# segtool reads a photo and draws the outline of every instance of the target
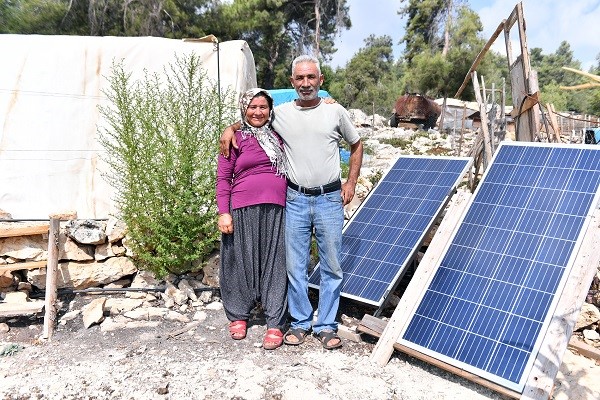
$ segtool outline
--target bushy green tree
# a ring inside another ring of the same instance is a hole
[[[541,48],[532,48],[530,57],[531,67],[538,72],[538,84],[540,88],[552,83],[564,85],[574,85],[582,82],[580,75],[574,74],[563,69],[562,67],[570,67],[576,69],[581,69],[581,63],[573,58],[573,53],[568,42],[562,41],[555,52],[547,55],[543,55]]]
[[[328,59],[335,50],[333,45],[336,33],[351,26],[348,16],[348,7],[345,0],[304,0],[300,1],[282,0],[235,0],[229,4],[222,4],[210,18],[203,17],[204,26],[222,40],[241,39],[247,41],[253,53],[256,64],[258,85],[265,88],[282,87],[289,87],[290,66],[294,57],[301,54],[312,54],[324,60]]]
[[[568,98],[570,97],[566,90],[561,89],[557,83],[551,82],[544,87],[541,99],[542,104],[544,105],[549,103],[553,104],[556,110],[564,111],[568,110]]]
[[[435,52],[428,50],[420,53],[414,56],[410,67],[407,72],[406,79],[406,92],[415,93],[419,93],[427,95],[431,97],[436,97],[447,90],[447,84],[448,76],[452,70],[453,66],[446,58],[442,56],[441,52]]]
[[[228,92],[219,97],[217,85],[208,78],[197,56],[192,55],[177,59],[175,63],[165,67],[163,75],[146,73],[143,79],[134,82],[121,63],[114,64],[109,79],[110,89],[105,92],[110,104],[99,109],[106,122],[99,130],[100,142],[105,150],[105,160],[110,169],[104,173],[108,181],[116,190],[116,201],[119,217],[126,223],[136,264],[141,269],[150,270],[160,277],[170,272],[181,273],[191,270],[193,261],[201,260],[213,250],[217,242],[215,185],[216,181],[216,162],[218,151],[218,139],[222,130],[234,117],[233,94]]]
[[[573,58],[573,53],[568,42],[563,41],[555,52],[547,55],[543,54],[541,48],[535,48],[531,49],[531,67],[538,72],[538,85],[541,93],[540,99],[543,104],[548,103],[552,103],[557,111],[572,111],[584,113],[590,113],[591,109],[590,105],[593,93],[591,91],[571,90],[560,89],[560,86],[574,86],[585,82],[585,79],[578,74],[564,70],[562,67],[568,67],[581,70],[581,63]]]
[[[68,2],[57,0],[7,0],[0,3],[0,33],[42,34],[56,34],[56,31],[68,9]]]
[[[323,72],[326,78],[327,88],[335,99],[348,108],[358,108],[369,114],[376,113],[382,115],[388,115],[393,107],[394,102],[402,88],[402,80],[398,71],[398,66],[394,62],[391,37],[386,35],[378,38],[371,34],[365,41],[365,46],[360,49],[347,64],[345,69],[337,72],[329,80],[325,68]]]
[[[201,16],[215,6],[213,0],[146,0],[140,1],[100,0],[6,0],[0,4],[0,33],[33,34],[56,34],[102,36],[155,36],[176,38],[205,36],[207,32],[202,29],[203,26]]]
[[[485,40],[481,36],[483,28],[478,15],[465,5],[461,5],[454,10],[453,18],[448,23],[449,38],[446,53],[443,52],[441,30],[437,28],[427,36],[428,45],[423,44],[418,51],[408,52],[404,59],[408,62],[410,55],[410,62],[407,67],[406,76],[406,91],[426,94],[432,97],[453,96],[461,85],[473,62],[485,44]],[[502,75],[500,65],[506,70],[506,62],[502,63],[500,56],[492,51],[488,51],[479,66],[478,71],[480,76],[489,76],[489,81],[501,83]],[[447,6],[447,1],[428,2],[430,7],[436,4],[438,8],[432,9],[425,7],[425,2],[417,6],[421,11],[424,7],[433,14],[429,19],[438,20],[443,16]],[[472,99],[474,95],[470,84],[460,97]],[[425,16],[415,17],[419,21],[423,20]]]
[[[401,3],[408,3],[400,9],[399,14],[406,17],[405,34],[401,40],[405,45],[405,59],[410,65],[414,57],[426,51],[430,51],[441,50],[442,42],[441,36],[446,20],[449,0],[401,0]]]

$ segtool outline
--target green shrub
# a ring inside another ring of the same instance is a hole
[[[383,176],[383,171],[381,170],[376,170],[370,177],[369,175],[369,180],[373,186],[374,187],[377,185]]]
[[[374,149],[366,143],[363,140],[363,154],[373,156],[375,153]]]
[[[405,149],[410,146],[412,146],[412,140],[409,140],[401,138],[382,138],[384,139],[379,139],[380,142],[384,144],[388,144],[396,148]]]
[[[349,164],[344,162],[343,161],[340,165],[341,169],[341,176],[343,179],[347,179],[349,174]]]
[[[100,112],[108,124],[99,128],[99,140],[105,150],[104,158],[111,170],[103,173],[116,192],[117,217],[126,223],[134,260],[138,268],[152,271],[158,278],[170,273],[180,274],[192,270],[192,262],[205,259],[217,246],[219,235],[216,225],[216,206],[215,191],[218,139],[227,122],[234,119],[233,93],[229,91],[220,98],[217,84],[208,79],[197,56],[186,56],[165,67],[162,75],[145,72],[144,78],[134,82],[121,63],[114,63],[109,77],[110,89],[105,92],[110,105],[100,107]]]

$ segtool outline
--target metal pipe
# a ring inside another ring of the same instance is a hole
[[[91,293],[93,294],[129,292],[164,292],[167,288],[163,286],[164,287],[150,288],[96,288],[78,289],[74,289],[66,288],[58,289],[58,294],[76,294]],[[220,287],[208,287],[204,288],[195,288],[194,292],[216,291],[220,291]],[[39,292],[29,294],[31,298],[45,298],[45,291],[41,291]]]

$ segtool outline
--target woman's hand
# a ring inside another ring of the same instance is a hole
[[[224,213],[219,215],[218,224],[218,230],[224,234],[229,234],[233,233],[233,222],[231,214],[228,213]]]

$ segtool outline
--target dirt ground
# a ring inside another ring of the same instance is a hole
[[[39,341],[44,321],[38,316],[0,319],[11,328],[7,333],[0,333],[0,352],[10,347],[12,355],[0,356],[0,399],[12,399],[273,399],[506,399],[495,392],[401,353],[395,352],[385,367],[374,365],[368,360],[377,339],[367,335],[359,342],[345,340],[342,349],[327,352],[313,336],[300,346],[284,346],[273,351],[262,350],[261,343],[266,327],[260,313],[251,320],[247,338],[240,341],[231,340],[227,333],[227,321],[218,300],[207,305],[186,311],[190,317],[201,315],[191,325],[164,320],[144,321],[138,327],[105,331],[100,324],[84,328],[81,316],[57,326],[51,342]],[[582,365],[582,357],[568,354],[556,382],[555,399],[597,399],[600,389],[594,379],[600,372],[600,368],[592,362]],[[79,295],[61,296],[62,306],[59,317],[68,311],[80,309],[99,295]],[[340,312],[346,321],[359,320],[367,310],[359,304],[342,299]]]

